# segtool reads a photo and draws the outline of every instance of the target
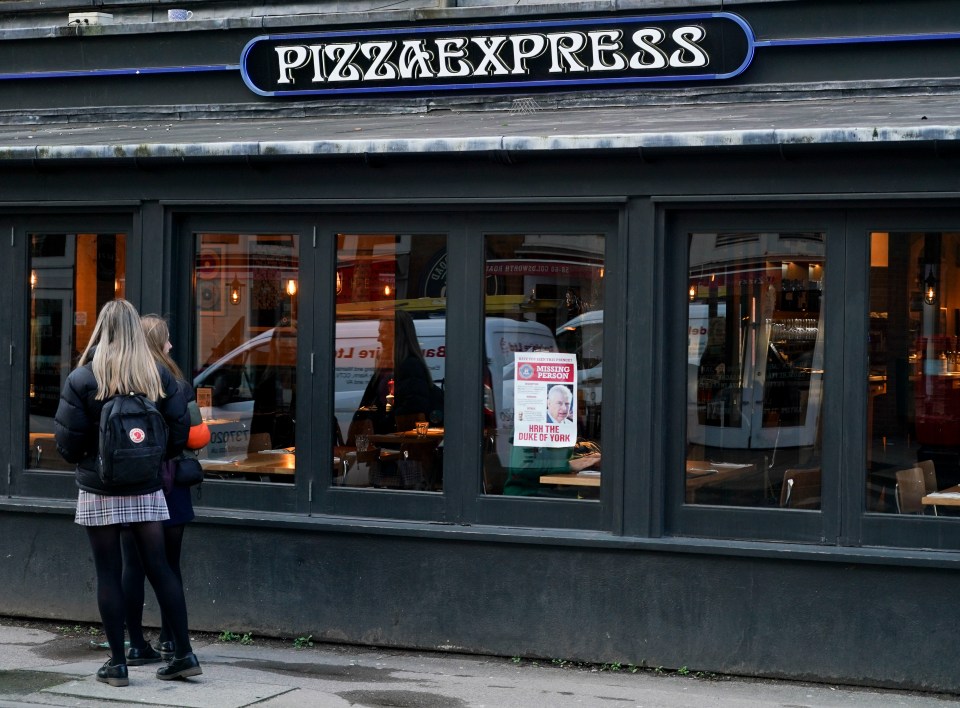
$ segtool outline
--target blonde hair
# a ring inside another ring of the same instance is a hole
[[[157,364],[150,352],[136,309],[127,300],[117,299],[106,303],[100,312],[92,335],[78,363],[81,367],[90,361],[97,384],[96,400],[102,400],[118,393],[135,392],[143,394],[151,400],[159,400],[164,394]]]
[[[158,315],[150,314],[141,316],[141,323],[150,352],[157,361],[167,367],[177,379],[184,379],[183,373],[166,350],[166,345],[169,340],[169,327],[166,321]]]

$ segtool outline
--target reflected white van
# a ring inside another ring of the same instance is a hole
[[[203,413],[210,423],[212,439],[204,454],[210,458],[227,458],[245,455],[248,451],[293,446],[293,423],[295,416],[296,329],[272,328],[243,343],[199,373],[194,380],[195,388],[209,390],[212,406]],[[498,451],[507,460],[513,425],[513,360],[516,352],[557,351],[556,341],[549,328],[537,322],[488,316],[485,321],[486,364],[484,402],[487,427],[494,428]],[[379,353],[379,320],[342,321],[337,324],[334,357],[335,402],[333,411],[342,436],[346,440],[350,423],[374,371]],[[418,341],[435,383],[443,387],[446,377],[446,318],[414,319]]]

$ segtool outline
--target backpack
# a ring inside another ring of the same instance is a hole
[[[107,486],[127,486],[145,484],[154,480],[159,481],[161,467],[167,448],[168,428],[165,420],[152,401],[140,393],[115,394],[104,404],[100,419],[97,468],[101,481]]]

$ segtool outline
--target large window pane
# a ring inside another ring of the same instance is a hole
[[[601,482],[601,421],[603,356],[604,238],[600,235],[507,234],[486,236],[485,357],[484,384],[483,489],[486,494],[577,499],[598,499]]]
[[[867,511],[909,514],[956,514],[960,489],[960,433],[960,283],[960,232],[875,232],[871,234],[869,369],[867,412],[868,447],[866,465]],[[945,491],[941,497],[927,497],[936,491]]]
[[[446,236],[415,234],[343,234],[338,235],[336,287],[335,399],[334,422],[335,451],[333,484],[361,488],[440,492],[443,488],[444,394],[446,343]]]
[[[297,319],[299,280],[298,236],[289,234],[235,234],[205,233],[196,236],[195,267],[195,389],[211,431],[212,440],[200,455],[206,476],[234,480],[248,480],[293,483],[295,467],[295,442]]]
[[[693,233],[689,237],[688,401],[686,468],[684,472],[685,503],[745,506],[764,506],[820,509],[820,444],[824,346],[823,325],[824,239],[821,233]]]
[[[100,309],[109,300],[125,296],[126,234],[66,233],[35,233],[30,235],[30,352],[28,377],[29,425],[29,442],[26,454],[26,467],[53,470],[72,470],[73,466],[66,463],[57,452],[53,439],[53,421],[62,387],[90,338]]]

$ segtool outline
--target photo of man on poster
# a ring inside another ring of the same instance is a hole
[[[569,388],[564,385],[559,384],[549,387],[546,404],[547,412],[547,417],[546,421],[548,425],[560,425],[562,431],[566,432],[570,427],[574,426],[574,422],[572,418],[572,401],[573,395]]]

